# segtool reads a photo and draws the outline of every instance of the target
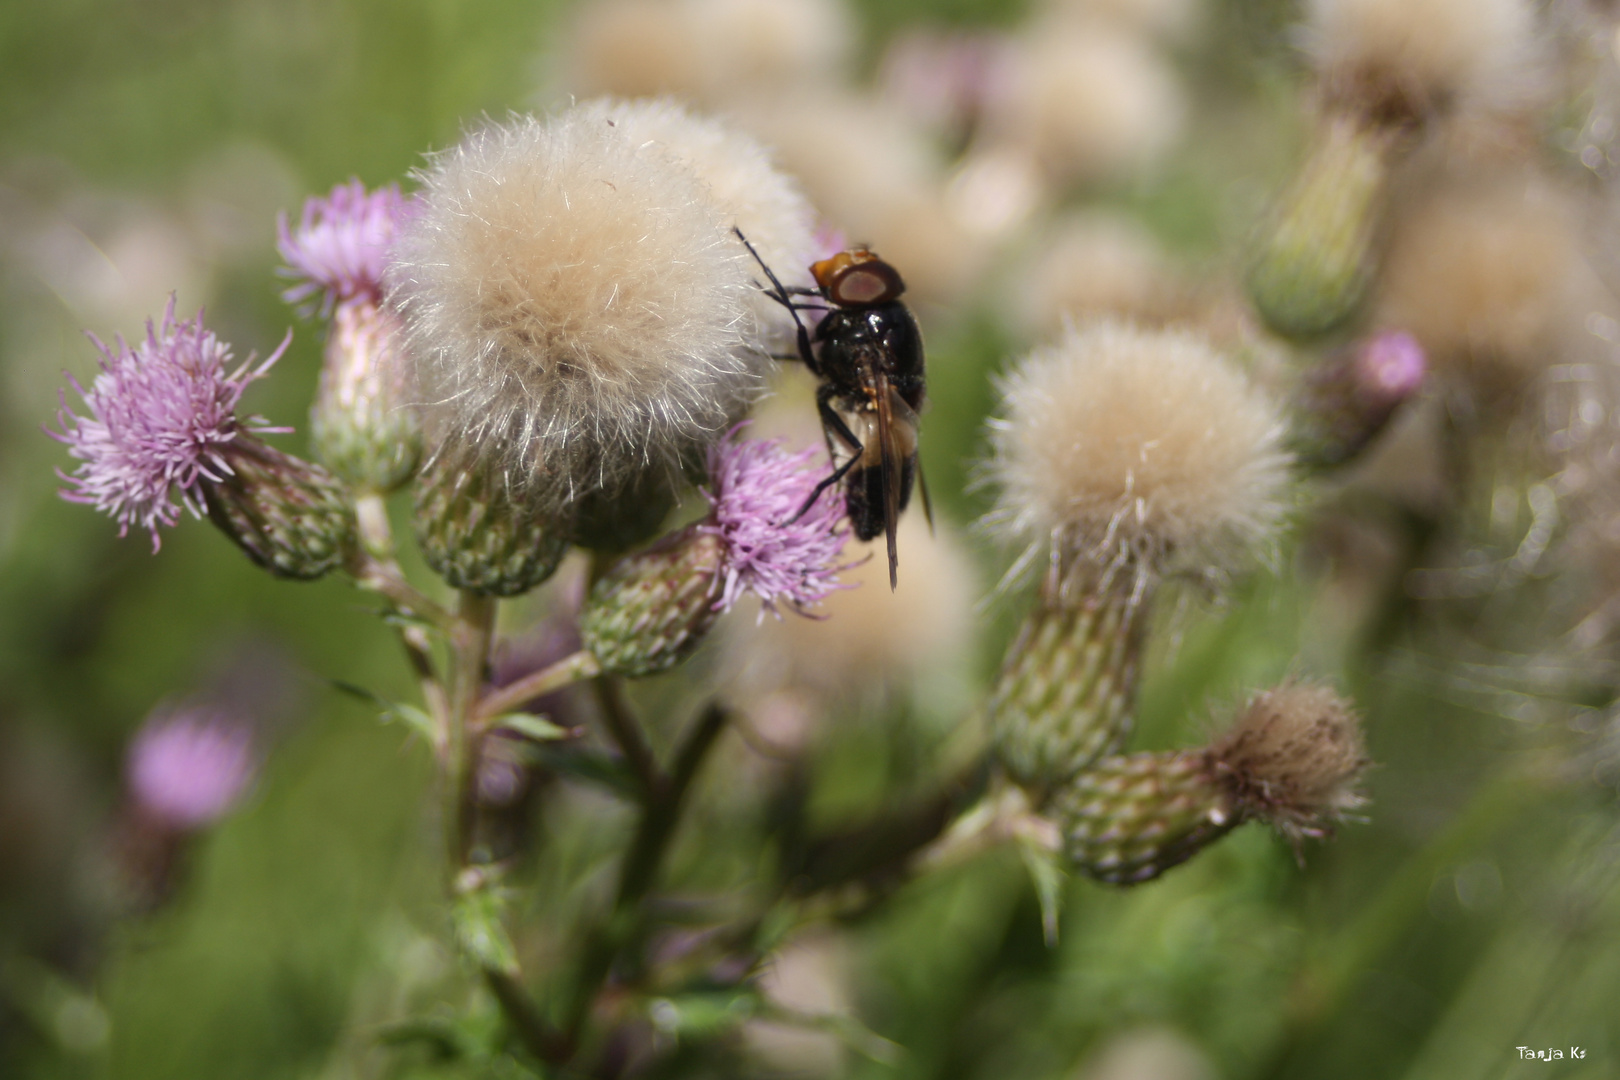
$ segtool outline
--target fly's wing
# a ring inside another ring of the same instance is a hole
[[[911,448],[906,445],[908,432],[916,430],[903,419],[896,416],[896,403],[909,414],[910,410],[893,390],[884,375],[875,373],[874,382],[875,412],[884,504],[883,508],[891,590],[897,587],[897,525],[901,509],[902,469],[911,455]]]
[[[897,390],[890,390],[891,419],[896,421],[899,431],[909,431],[909,440],[896,437],[896,443],[902,451],[901,456],[902,463],[908,458],[912,458],[915,480],[920,496],[926,521],[932,535],[934,531],[934,518],[932,512],[931,500],[916,443],[916,434],[919,429],[919,415]]]

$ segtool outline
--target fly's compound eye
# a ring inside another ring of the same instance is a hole
[[[870,306],[895,301],[904,291],[904,284],[897,271],[889,264],[865,249],[854,249],[813,264],[811,272],[829,300],[840,306]]]

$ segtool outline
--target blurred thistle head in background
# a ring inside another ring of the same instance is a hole
[[[1034,350],[998,381],[1003,402],[991,424],[992,455],[986,471],[998,494],[985,524],[1027,547],[1025,562],[1048,545],[1053,569],[1061,574],[1081,563],[1110,574],[1121,569],[1140,576],[1180,570],[1211,578],[1271,544],[1289,503],[1289,457],[1282,447],[1284,424],[1280,410],[1234,364],[1200,336],[1184,331],[1143,329],[1107,319],[1069,330],[1058,343]]]
[[[172,295],[160,324],[148,320],[146,337],[132,347],[120,336],[112,348],[90,335],[101,355],[100,372],[87,390],[69,373],[68,382],[81,399],[89,415],[74,414],[63,395],[57,421],[61,430],[46,432],[63,443],[81,464],[63,478],[70,486],[61,492],[65,499],[94,506],[117,520],[122,537],[132,524],[150,531],[155,552],[160,546],[158,527],[177,524],[183,507],[199,518],[203,514],[203,481],[220,482],[233,472],[223,450],[244,432],[282,432],[258,418],[238,419],[235,409],[248,384],[263,376],[282,355],[291,339],[290,331],[279,347],[257,366],[253,355],[230,372],[231,348],[203,326],[201,313],[188,320],[176,320]]]
[[[422,210],[404,227],[392,272],[393,296],[405,314],[431,453],[450,461],[479,461],[545,513],[558,515],[581,496],[614,489],[651,470],[676,471],[695,449],[713,443],[763,388],[764,340],[746,251],[730,232],[737,208],[717,204],[709,185],[648,132],[704,130],[674,122],[666,105],[596,101],[544,118],[517,116],[476,128],[456,147],[436,155],[420,174]]]
[[[1528,0],[1308,0],[1301,37],[1319,75],[1326,106],[1392,121],[1421,121],[1441,113],[1511,108],[1536,89],[1537,41],[1534,10]]]
[[[129,796],[144,818],[178,832],[192,831],[214,823],[238,804],[251,785],[259,764],[253,733],[247,722],[209,705],[158,709],[148,718],[129,745],[126,762]]]

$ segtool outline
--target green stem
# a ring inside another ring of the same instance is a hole
[[[698,771],[726,723],[726,712],[713,704],[700,717],[678,751],[666,781],[649,788],[634,837],[624,859],[614,904],[606,920],[596,928],[585,945],[565,1028],[565,1042],[577,1046],[599,991],[623,948],[642,934],[643,902],[656,879],[680,820],[684,798]]]
[[[588,678],[593,678],[600,674],[600,665],[589,651],[579,651],[545,668],[485,694],[476,705],[475,716],[481,720],[487,720],[510,711],[535,698],[543,696]]]
[[[356,512],[363,551],[354,557],[350,570],[358,586],[383,595],[400,613],[425,619],[442,628],[449,626],[449,617],[442,607],[409,585],[396,561],[394,541],[385,503],[381,495],[369,493],[355,497]],[[428,711],[439,722],[442,735],[447,703],[432,656],[432,646],[423,627],[396,622],[396,629],[408,663],[417,679]]]
[[[492,597],[463,590],[460,597],[452,643],[452,661],[445,743],[446,825],[453,879],[470,860],[473,839],[476,768],[480,733],[475,714],[484,681],[492,640],[497,601]]]
[[[592,685],[607,731],[624,756],[639,784],[643,804],[650,806],[667,787],[668,782],[641,732],[641,728],[624,698],[621,680],[610,676],[598,676]]]

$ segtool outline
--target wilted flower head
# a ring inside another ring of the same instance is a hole
[[[1166,569],[1168,560],[1195,572],[1213,569],[1268,542],[1284,511],[1290,458],[1280,448],[1285,426],[1275,405],[1207,341],[1190,332],[1140,329],[1121,322],[1101,321],[1068,332],[1058,344],[1037,349],[999,381],[1004,403],[992,425],[993,454],[988,471],[1000,494],[987,522],[1032,545],[1053,542],[1055,562],[1084,557],[1106,567],[1134,561],[1139,568]]]
[[[326,196],[307,199],[297,230],[290,229],[285,213],[278,217],[278,250],[287,263],[282,273],[297,280],[282,296],[290,303],[300,303],[320,293],[320,308],[326,312],[336,303],[363,299],[376,303],[381,300],[389,250],[396,230],[409,213],[410,203],[394,184],[368,193],[361,181],[354,179],[337,186]]]
[[[1256,695],[1241,712],[1235,724],[1208,749],[1209,757],[1226,779],[1243,815],[1263,820],[1295,842],[1304,837],[1318,837],[1365,801],[1357,786],[1368,765],[1359,719],[1350,703],[1326,686],[1303,682],[1290,682]]]
[[[130,796],[143,811],[174,829],[186,830],[198,829],[219,819],[239,801],[253,779],[257,763],[251,730],[245,723],[207,707],[158,712],[148,719],[130,745],[126,763]]]
[[[816,604],[838,589],[838,561],[849,534],[839,493],[829,488],[800,516],[796,516],[816,486],[829,472],[819,449],[789,452],[779,440],[764,441],[727,439],[711,449],[708,462],[711,489],[704,492],[712,507],[711,518],[698,530],[719,537],[724,544],[716,609],[729,611],[746,591],[760,597],[765,609],[777,614],[778,601],[799,612]]]
[[[175,525],[183,507],[199,517],[202,512],[201,482],[221,480],[232,471],[222,452],[242,431],[279,432],[258,418],[238,419],[234,410],[247,384],[262,376],[283,355],[291,335],[257,367],[252,355],[233,371],[227,371],[232,349],[203,327],[201,312],[190,320],[176,321],[172,295],[160,326],[148,321],[146,339],[132,347],[120,336],[114,349],[90,335],[101,355],[101,369],[88,391],[70,374],[68,380],[89,411],[85,417],[70,411],[64,393],[57,420],[62,430],[46,432],[68,446],[70,455],[82,462],[71,474],[61,474],[70,487],[60,492],[65,499],[94,506],[115,518],[124,536],[132,524],[150,530],[155,551],[160,547],[158,525]]]
[[[407,320],[433,453],[494,463],[531,504],[551,512],[594,490],[612,489],[650,468],[676,468],[696,446],[714,441],[760,388],[761,346],[749,255],[730,232],[734,215],[715,203],[706,184],[659,143],[630,135],[636,107],[594,101],[543,119],[520,115],[475,129],[457,146],[436,156],[422,173],[421,208],[402,232],[391,280]]]

